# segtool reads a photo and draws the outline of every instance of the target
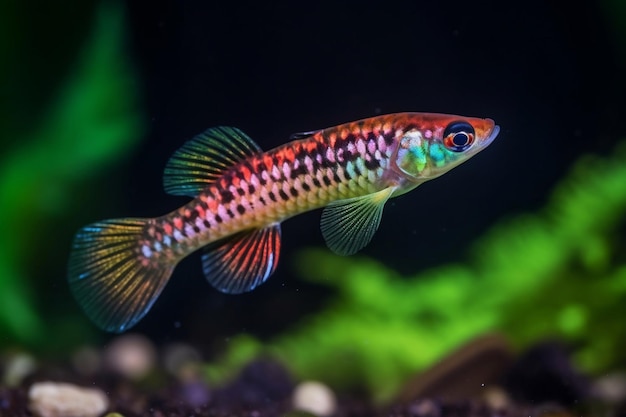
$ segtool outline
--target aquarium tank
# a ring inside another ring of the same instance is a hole
[[[0,416],[320,416],[621,415],[626,405],[626,133],[623,127],[626,114],[626,7],[616,0],[603,0],[565,9],[551,2],[530,1],[522,7],[490,1],[484,4],[420,2],[340,4],[261,3],[248,5],[206,2],[71,1],[65,8],[43,2],[0,4],[1,65],[0,240]]]

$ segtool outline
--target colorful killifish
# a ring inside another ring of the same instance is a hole
[[[109,331],[121,332],[136,324],[149,310],[166,284],[177,262],[202,247],[203,272],[210,283],[220,291],[233,294],[251,291],[272,275],[278,265],[281,243],[281,222],[300,213],[323,207],[321,222],[322,235],[331,250],[342,255],[354,254],[368,244],[378,227],[384,206],[388,199],[408,192],[424,182],[437,177],[470,158],[490,144],[498,134],[499,128],[492,120],[439,114],[417,113],[401,113],[375,117],[320,130],[293,135],[291,142],[265,152],[240,130],[230,127],[211,128],[184,144],[168,161],[164,175],[164,188],[170,194],[193,197],[189,203],[171,213],[155,218],[127,218],[103,221],[84,227],[76,234],[69,262],[69,283],[75,296],[89,317],[99,326]]]

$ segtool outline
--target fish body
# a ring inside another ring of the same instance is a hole
[[[164,187],[170,194],[194,197],[188,204],[166,215],[151,219],[132,218],[104,221],[87,226],[77,233],[69,263],[69,282],[75,296],[86,312],[100,327],[110,331],[120,332],[132,326],[146,314],[167,282],[176,264],[191,253],[203,247],[203,270],[210,283],[223,292],[238,293],[249,291],[265,281],[275,271],[280,251],[280,222],[301,213],[324,207],[321,223],[322,233],[328,246],[337,253],[347,255],[357,252],[370,241],[379,224],[386,201],[450,170],[489,145],[500,130],[492,120],[430,113],[401,113],[375,117],[294,136],[298,138],[265,153],[239,129],[225,127],[212,128],[186,143],[168,162],[164,176]]]

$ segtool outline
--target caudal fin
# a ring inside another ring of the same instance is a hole
[[[139,249],[140,242],[147,219],[126,218],[98,222],[82,228],[75,236],[69,261],[68,280],[73,294],[86,313],[99,327],[112,332],[121,332],[133,326],[148,312],[169,279],[175,266],[152,265],[146,261]]]

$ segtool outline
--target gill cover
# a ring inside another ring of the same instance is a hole
[[[423,180],[438,177],[469,158],[473,152],[469,152],[473,147],[475,140],[475,133],[472,125],[464,121],[453,121],[447,125],[443,132],[443,137],[433,136],[429,138],[425,138],[420,130],[411,130],[406,132],[400,141],[395,161],[399,170],[410,178]]]

